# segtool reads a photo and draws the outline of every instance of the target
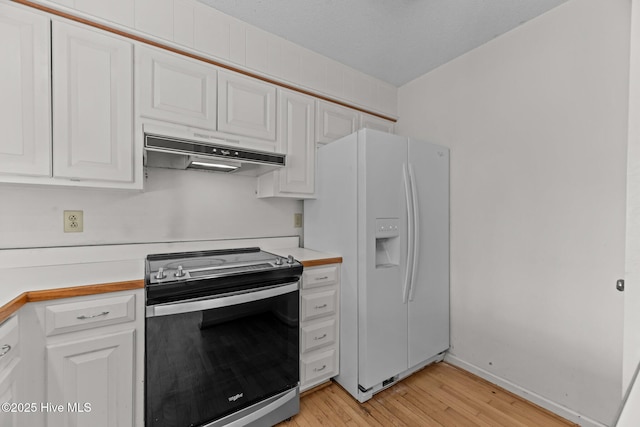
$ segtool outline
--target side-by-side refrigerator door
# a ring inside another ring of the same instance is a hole
[[[408,315],[409,350],[409,367],[415,366],[449,348],[449,152],[448,148],[410,139],[408,153],[415,200],[415,210],[417,239],[413,250],[415,269],[409,294]]]
[[[359,189],[358,204],[359,287],[358,320],[359,337],[358,356],[358,382],[361,389],[367,390],[407,369],[407,304],[402,300],[406,275],[407,229],[407,204],[403,168],[407,162],[407,139],[371,130],[359,131],[358,146]]]

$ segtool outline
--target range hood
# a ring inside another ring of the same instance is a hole
[[[176,169],[193,169],[229,173],[236,172],[251,175],[258,175],[285,166],[285,154],[247,149],[232,146],[215,142],[203,142],[186,138],[167,135],[163,133],[153,133],[145,130],[144,136],[145,162],[146,167],[154,167]]]

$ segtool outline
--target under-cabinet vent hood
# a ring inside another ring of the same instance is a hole
[[[219,172],[240,172],[254,175],[258,175],[285,166],[285,154],[247,149],[209,142],[204,142],[164,135],[145,132],[144,137],[145,159],[145,166],[152,167],[179,169],[194,169]]]

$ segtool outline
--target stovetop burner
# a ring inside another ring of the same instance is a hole
[[[281,283],[298,281],[303,269],[302,265],[291,256],[283,257],[253,247],[247,248],[175,253],[147,255],[145,281],[147,305],[239,292],[256,287],[266,287]]]
[[[147,259],[147,275],[148,284],[158,284],[207,277],[217,277],[261,270],[283,269],[300,264],[291,257],[285,258],[263,251],[256,247],[248,248],[218,250],[149,255]]]

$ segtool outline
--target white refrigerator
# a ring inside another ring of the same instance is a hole
[[[311,249],[336,253],[343,257],[340,291],[340,349],[338,382],[359,401],[364,402],[377,392],[432,362],[441,360],[449,346],[449,150],[445,147],[373,130],[365,129],[319,148],[317,159],[317,199],[304,201],[304,246]]]

